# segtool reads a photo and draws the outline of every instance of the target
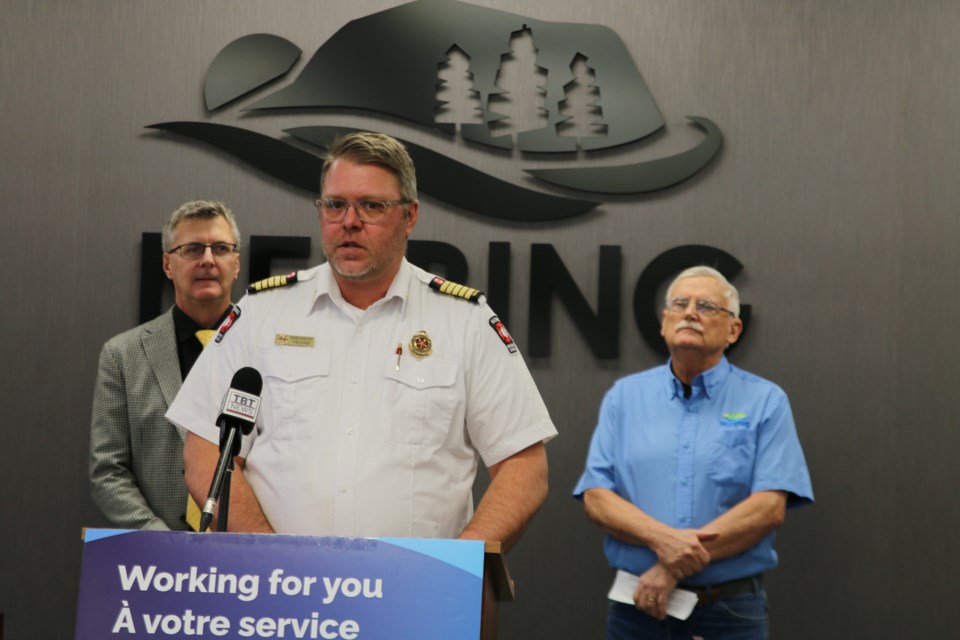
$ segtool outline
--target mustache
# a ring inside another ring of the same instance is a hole
[[[704,331],[703,326],[699,322],[695,322],[689,321],[684,320],[679,323],[676,328],[676,332],[685,329],[691,329],[701,333]]]

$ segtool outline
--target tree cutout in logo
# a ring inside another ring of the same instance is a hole
[[[564,116],[563,120],[558,126],[558,133],[562,136],[576,137],[578,141],[588,137],[601,137],[606,135],[606,125],[602,120],[602,107],[600,103],[601,92],[596,83],[595,70],[588,66],[586,57],[579,53],[571,65],[571,71],[574,77],[565,87],[565,99],[560,106],[560,113]]]
[[[510,52],[502,56],[496,82],[499,92],[490,94],[488,105],[490,111],[487,119],[491,134],[495,136],[508,135],[513,136],[522,132],[543,129],[548,123],[544,101],[547,70],[537,65],[537,51],[530,28],[526,28],[512,34],[510,40]]]
[[[447,52],[447,59],[438,66],[437,98],[439,105],[436,111],[435,123],[468,124],[482,123],[482,107],[479,97],[479,92],[473,88],[473,76],[469,68],[470,58],[455,44]]]

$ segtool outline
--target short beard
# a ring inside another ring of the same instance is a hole
[[[362,282],[370,279],[371,274],[375,272],[377,267],[381,265],[369,263],[365,267],[358,272],[347,272],[343,270],[337,260],[331,259],[328,255],[327,261],[330,265],[331,269],[341,277],[346,280],[354,282]]]
[[[405,233],[393,239],[391,243],[384,247],[384,251],[378,256],[371,255],[370,259],[362,269],[358,264],[354,269],[349,270],[336,259],[334,250],[328,252],[327,248],[323,247],[325,257],[332,270],[343,279],[352,282],[363,282],[376,279],[388,268],[395,258],[397,253],[402,257],[405,253],[407,239]]]

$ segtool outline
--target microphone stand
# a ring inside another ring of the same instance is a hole
[[[201,516],[199,531],[202,532],[207,530],[213,518],[213,512],[217,502],[221,501],[220,517],[218,518],[217,531],[222,532],[227,531],[227,524],[229,513],[229,504],[230,486],[234,464],[234,456],[238,454],[240,449],[240,438],[237,437],[240,427],[235,425],[227,426],[225,420],[221,425],[220,457],[213,478],[209,492]]]
[[[217,527],[218,532],[227,532],[229,514],[230,494],[234,464],[234,459],[231,454],[225,474],[225,478],[219,499],[220,507],[218,518]]]

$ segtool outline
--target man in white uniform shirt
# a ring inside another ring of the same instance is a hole
[[[400,142],[381,134],[355,133],[333,143],[323,169],[318,207],[326,264],[280,280],[239,302],[240,316],[221,331],[217,342],[201,357],[166,417],[189,431],[184,449],[187,487],[202,504],[218,457],[219,431],[213,424],[233,373],[243,366],[255,367],[264,377],[263,401],[255,430],[243,443],[231,489],[229,530],[347,536],[455,537],[499,541],[512,546],[547,495],[547,463],[544,443],[557,433],[512,338],[477,291],[447,283],[409,264],[403,257],[407,238],[418,220],[414,165]],[[488,469],[492,481],[474,513],[471,490],[480,458]]]

